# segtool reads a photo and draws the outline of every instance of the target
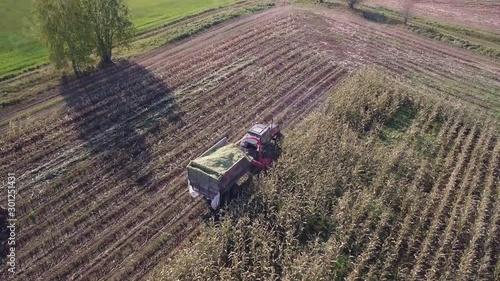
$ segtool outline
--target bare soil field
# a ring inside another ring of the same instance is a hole
[[[477,1],[471,0],[418,0],[414,7],[414,14],[418,16],[422,16],[443,22],[447,22],[467,26],[471,26],[500,34],[500,2],[493,0],[481,0]],[[363,3],[369,5],[387,7],[396,10],[401,11],[403,1],[395,0],[369,0]]]
[[[325,94],[336,86],[348,73],[365,65],[377,64],[426,92],[460,99],[481,110],[497,114],[500,107],[500,67],[499,63],[441,43],[422,38],[395,27],[368,22],[345,11],[310,8],[278,7],[216,28],[176,45],[156,50],[149,54],[48,91],[44,96],[65,98],[62,107],[37,118],[36,122],[24,122],[19,127],[13,126],[1,137],[0,166],[2,171],[15,172],[18,177],[18,273],[15,280],[139,280],[184,241],[196,233],[200,216],[208,210],[201,200],[193,200],[186,191],[185,167],[189,160],[226,135],[235,141],[252,123],[276,120],[286,127],[293,125],[324,99]]]

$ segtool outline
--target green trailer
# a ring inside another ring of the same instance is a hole
[[[201,196],[210,202],[211,208],[216,209],[219,204],[221,197],[225,195],[236,183],[242,176],[248,172],[252,162],[252,158],[242,151],[239,146],[228,142],[226,137],[218,142],[213,146],[198,157],[190,162],[187,167],[188,179],[188,187],[190,194],[194,197]]]

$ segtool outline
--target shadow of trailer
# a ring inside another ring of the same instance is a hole
[[[227,138],[223,138],[213,146],[198,157],[190,162],[187,167],[188,177],[188,188],[192,197],[196,197],[201,196],[208,201],[212,209],[217,209],[222,199],[228,196],[231,190],[236,184],[238,180],[250,170],[252,159],[236,145],[228,142]]]

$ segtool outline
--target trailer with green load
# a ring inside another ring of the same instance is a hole
[[[221,196],[230,190],[233,185],[249,170],[252,159],[247,154],[240,150],[238,146],[234,144],[228,143],[227,138],[224,138],[205,152],[199,157],[191,161],[187,167],[189,191],[193,197],[201,195],[211,202],[210,204],[214,210],[218,206]]]

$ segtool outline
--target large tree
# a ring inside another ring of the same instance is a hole
[[[112,49],[114,45],[119,44],[126,43],[132,38],[133,32],[133,25],[130,19],[130,15],[128,7],[122,0],[87,0],[85,3],[85,12],[89,26],[93,34],[92,39],[102,63],[107,63],[111,62],[112,56]]]
[[[75,74],[79,74],[81,66],[87,64],[90,60],[90,56],[92,52],[92,45],[89,39],[91,34],[83,15],[83,0],[34,0],[34,13],[37,20],[36,32],[39,38],[47,48],[49,56],[49,60],[54,63],[57,68],[61,68],[66,66],[70,62]]]
[[[37,34],[46,47],[49,53],[49,58],[57,68],[62,68],[70,62],[74,71],[78,76],[81,66],[89,63],[93,52],[100,57],[103,64],[111,62],[112,56],[112,48],[118,44],[126,43],[133,37],[133,25],[130,19],[129,9],[122,0],[34,0],[34,13],[37,20]]]

